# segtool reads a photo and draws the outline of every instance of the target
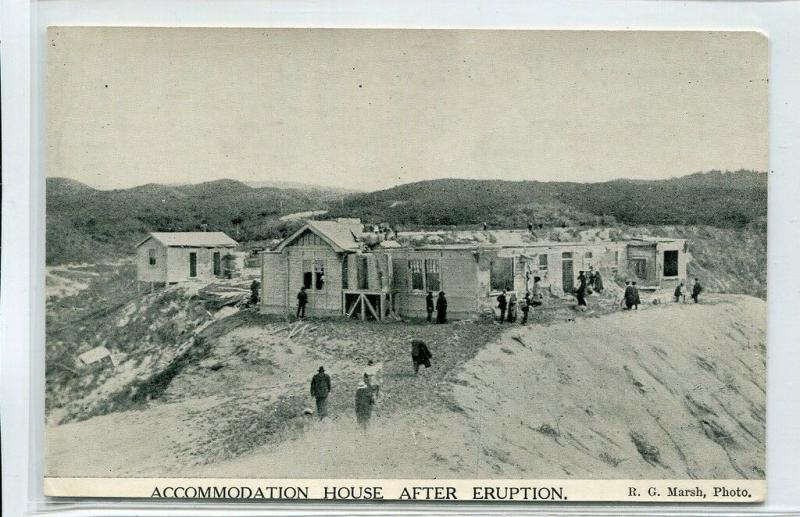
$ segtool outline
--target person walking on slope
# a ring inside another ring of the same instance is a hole
[[[699,303],[699,296],[703,289],[697,278],[695,278],[692,287],[692,291],[691,298],[693,299],[694,303]]]
[[[634,310],[638,310],[638,307],[641,302],[639,291],[636,281],[633,281],[632,284],[634,295]]]
[[[506,290],[504,289],[501,294],[497,297],[498,307],[500,311],[500,316],[499,320],[501,324],[505,321],[507,305]]]
[[[448,303],[444,292],[440,291],[436,302],[437,320],[437,324],[442,324],[447,323],[447,307]]]
[[[364,378],[359,385],[355,394],[355,412],[358,425],[366,432],[372,413],[372,409],[375,403],[374,388],[369,385],[367,375],[365,374]]]
[[[583,271],[579,271],[578,282],[579,280],[579,285],[576,291],[577,305],[580,306],[587,306],[586,299],[587,280],[585,275]]]
[[[330,376],[325,373],[324,367],[320,366],[318,370],[318,373],[313,376],[310,389],[312,395],[316,401],[316,409],[319,420],[321,420],[327,416],[327,398],[332,388]]]
[[[432,322],[432,315],[434,311],[434,302],[433,295],[432,291],[428,291],[426,298],[426,302],[427,322],[430,323]]]
[[[427,370],[431,365],[430,359],[432,358],[432,355],[424,341],[417,339],[413,339],[411,342],[411,353],[415,376],[418,372],[420,365],[424,365]]]
[[[383,366],[381,363],[375,363],[370,358],[364,371],[364,380],[369,386],[373,388],[375,398],[377,398],[379,394],[381,382],[381,374]]]
[[[630,281],[626,281],[626,285],[624,294],[623,298],[623,302],[625,306],[624,309],[629,311],[635,305],[636,299],[636,295],[635,290],[633,286]]]
[[[306,312],[306,307],[308,300],[308,294],[304,285],[300,290],[297,295],[297,318],[305,318]]]

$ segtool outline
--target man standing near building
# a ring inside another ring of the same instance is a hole
[[[580,306],[587,306],[586,299],[587,280],[584,271],[580,271],[578,277],[579,285],[576,291],[577,305]]]
[[[308,295],[304,285],[300,290],[297,295],[297,318],[304,318],[306,314],[306,307],[308,300]]]
[[[437,324],[442,324],[447,323],[447,311],[448,303],[444,292],[440,291],[436,302],[437,320]]]
[[[632,284],[634,296],[634,310],[638,310],[638,307],[641,302],[639,290],[637,286],[637,282],[633,280]]]
[[[691,298],[693,299],[694,303],[699,303],[699,296],[703,289],[697,278],[695,278],[692,287],[692,291]]]
[[[434,309],[434,300],[432,291],[428,291],[426,298],[426,302],[427,320],[428,323],[432,322],[432,316]]]
[[[500,310],[500,323],[503,323],[505,319],[506,309],[507,307],[506,290],[504,289],[501,294],[497,297],[498,307]]]
[[[317,374],[314,375],[312,379],[310,388],[311,394],[316,399],[316,410],[320,421],[327,416],[327,398],[332,388],[330,376],[325,373],[324,367],[320,366]]]
[[[630,281],[626,281],[626,285],[623,300],[626,310],[630,310],[634,305],[636,301],[636,295],[635,290],[633,286]]]

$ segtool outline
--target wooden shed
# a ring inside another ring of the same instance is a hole
[[[237,242],[222,232],[154,232],[137,244],[137,281],[161,284],[169,284],[197,280],[209,280],[224,275],[225,258],[238,246]]]

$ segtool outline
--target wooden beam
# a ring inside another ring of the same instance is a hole
[[[349,317],[352,317],[355,311],[359,304],[360,298],[357,298],[353,305],[347,313],[348,318]]]
[[[362,295],[364,301],[372,314],[376,319],[377,320],[381,320],[381,319],[376,312],[372,305],[366,297],[365,295]]]
[[[359,295],[359,300],[361,303],[361,310],[360,317],[363,322],[366,318],[365,305],[366,299],[364,294],[360,294],[362,295]]]

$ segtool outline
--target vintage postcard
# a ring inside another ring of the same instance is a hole
[[[768,110],[768,39],[757,32],[51,27],[48,32],[45,494],[53,496],[225,499],[756,502],[766,498],[765,463]]]

